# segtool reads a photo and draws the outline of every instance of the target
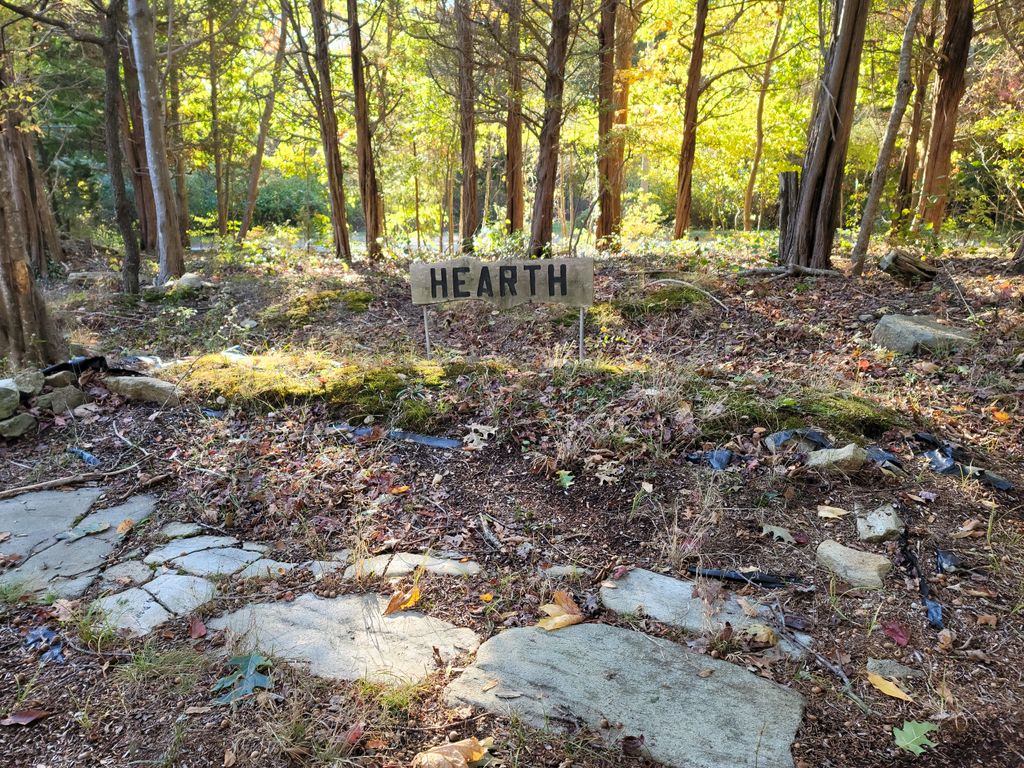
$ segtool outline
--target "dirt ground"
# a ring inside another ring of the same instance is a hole
[[[85,419],[43,417],[40,435],[0,445],[0,490],[97,471],[106,507],[142,489],[161,498],[155,517],[125,540],[124,551],[149,544],[166,521],[188,521],[271,546],[270,558],[297,560],[348,547],[363,555],[408,550],[456,551],[485,565],[479,578],[427,578],[419,609],[489,637],[504,628],[536,624],[552,585],[537,569],[573,563],[591,572],[567,583],[589,620],[638,628],[736,663],[803,694],[807,708],[793,751],[798,766],[1024,766],[1024,502],[1024,278],[1003,274],[1009,256],[981,248],[949,252],[935,284],[906,287],[877,272],[862,280],[742,278],[734,270],[757,261],[750,247],[710,242],[683,256],[653,253],[598,261],[596,303],[586,317],[587,362],[575,362],[575,312],[557,307],[524,307],[500,313],[475,302],[431,309],[431,334],[441,374],[423,374],[422,316],[409,302],[404,265],[348,270],[337,264],[244,263],[208,254],[198,266],[217,287],[142,301],[54,284],[50,295],[77,344],[127,367],[145,367],[141,355],[179,362],[157,374],[178,381],[189,396],[181,407],[166,410],[125,402],[105,391],[100,375],[83,385],[99,407]],[[440,693],[455,667],[406,690],[325,682],[284,664],[273,665],[274,688],[230,707],[213,706],[210,688],[226,672],[223,636],[172,623],[144,642],[106,633],[79,603],[72,614],[11,596],[0,607],[0,715],[34,706],[51,714],[31,725],[0,727],[0,753],[8,766],[404,765],[427,746],[472,735],[494,737],[496,766],[644,766],[586,733],[542,733],[509,720],[444,707]],[[770,602],[815,640],[815,653],[798,663],[721,637],[690,637],[643,616],[617,616],[600,608],[596,590],[623,565],[687,576],[689,567],[758,570],[798,580],[776,589],[701,579],[710,600],[723,588]],[[815,563],[815,548],[825,538],[860,547],[852,518],[821,518],[817,508],[868,509],[894,503],[907,525],[906,541],[871,546],[895,563],[884,589],[873,593],[843,585]],[[889,473],[873,465],[852,474],[810,470],[798,451],[772,455],[761,439],[780,428],[804,425],[894,453],[906,471]],[[975,333],[980,343],[959,352],[898,357],[870,344],[871,329],[882,314],[927,312]],[[369,587],[297,570],[278,579],[230,580],[203,615],[218,614],[246,600],[289,600],[307,590],[329,596]],[[959,444],[975,463],[1013,482],[1012,491],[933,472],[917,456],[919,431]],[[926,673],[911,683],[912,702],[884,696],[865,679],[867,658],[899,660]],[[247,355],[270,360],[277,376],[252,389],[224,377],[222,358],[201,357],[236,346]],[[476,450],[446,451],[387,439],[390,425],[462,439],[475,433]],[[936,747],[917,757],[896,747],[891,729],[906,721],[934,722]],[[43,625],[65,636],[65,663],[43,662],[23,637]],[[943,612],[945,633],[930,625],[906,553],[915,555]],[[737,456],[724,472],[699,462],[700,451],[727,447]],[[952,551],[964,561],[957,573],[937,573],[936,550]],[[336,365],[354,367],[358,387],[328,385]],[[348,421],[372,430],[354,441],[331,426]],[[93,471],[65,450],[84,448],[103,462]],[[702,287],[725,307],[686,287],[656,282],[667,277]],[[764,524],[785,528],[793,542],[762,534]],[[368,585],[388,596],[393,586],[381,580]]]

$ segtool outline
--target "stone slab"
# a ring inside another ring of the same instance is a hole
[[[101,598],[94,602],[103,612],[109,625],[139,635],[145,635],[173,616],[165,609],[147,592],[140,588],[132,588],[118,594]]]
[[[866,542],[878,543],[898,537],[903,531],[905,526],[893,504],[885,504],[867,513],[858,515],[856,523],[859,539]]]
[[[808,454],[806,466],[810,468],[831,469],[847,472],[854,472],[862,468],[868,457],[866,449],[852,443],[841,448],[833,449],[819,449]]]
[[[510,629],[482,644],[473,664],[446,688],[445,698],[451,706],[469,704],[499,715],[517,716],[536,728],[573,728],[580,723],[601,734],[612,747],[620,747],[624,736],[644,737],[644,748],[650,758],[672,768],[788,768],[793,765],[791,745],[802,717],[803,701],[799,694],[729,663],[686,651],[680,646],[633,631],[607,625],[582,624],[549,633],[537,627]],[[601,729],[606,722],[623,726]]]
[[[115,544],[110,536],[90,535],[74,540],[62,540],[40,550],[16,567],[0,575],[0,585],[17,585],[26,591],[39,594],[51,593],[64,598],[77,598],[86,590]]]
[[[109,391],[132,401],[151,403],[161,406],[176,406],[180,404],[180,396],[177,388],[173,383],[150,377],[142,376],[109,376],[104,380],[104,384]]]
[[[0,530],[11,534],[9,539],[0,543],[0,555],[19,555],[25,559],[42,544],[53,541],[58,533],[71,527],[75,520],[85,514],[103,491],[98,488],[83,488],[72,491],[45,491],[21,495],[10,499],[0,501]]]
[[[821,543],[816,552],[816,561],[851,586],[872,589],[881,589],[884,585],[883,579],[891,569],[892,563],[884,556],[847,547],[833,540],[826,540]]]
[[[83,527],[106,524],[115,531],[125,520],[130,520],[133,527],[143,522],[149,518],[155,508],[157,501],[156,496],[146,495],[138,495],[117,506],[93,512],[79,522],[79,526]]]
[[[376,594],[352,594],[326,600],[306,593],[291,602],[252,604],[219,618],[205,622],[213,630],[228,629],[242,638],[243,645],[306,663],[313,674],[337,680],[367,679],[384,683],[416,682],[432,673],[436,666],[434,648],[445,663],[479,647],[479,640],[472,631],[410,610],[383,617],[387,601]]]
[[[885,315],[877,323],[871,337],[873,343],[901,354],[912,354],[920,349],[935,351],[957,348],[975,344],[975,339],[969,331],[940,324],[935,316]]]
[[[238,575],[242,578],[276,578],[286,573],[297,566],[292,563],[288,563],[266,558],[261,558],[246,566]]]
[[[202,532],[203,528],[199,525],[194,523],[173,521],[164,525],[160,530],[161,535],[170,538],[183,538],[196,536]]]
[[[189,538],[176,540],[152,550],[144,559],[145,563],[152,565],[159,565],[179,557],[202,550],[220,547],[232,547],[239,543],[237,539],[227,536],[202,535]]]
[[[214,576],[235,574],[247,565],[261,558],[261,553],[235,548],[217,548],[200,550],[177,558],[169,562],[170,566],[181,569],[198,576]]]
[[[344,578],[349,579],[377,576],[391,578],[409,575],[422,566],[427,572],[439,575],[461,576],[476,575],[481,571],[479,564],[472,561],[463,562],[451,559],[439,558],[425,553],[402,553],[384,554],[360,560],[345,569]]]
[[[163,574],[144,585],[143,589],[154,597],[168,611],[178,616],[188,615],[217,596],[217,588],[213,583],[200,577],[174,574]]]
[[[108,567],[101,574],[101,589],[108,590],[118,590],[128,586],[137,586],[150,580],[153,576],[153,571],[140,560],[131,560]]]

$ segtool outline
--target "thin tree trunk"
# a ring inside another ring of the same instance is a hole
[[[258,194],[263,159],[277,92],[280,87],[280,77],[286,53],[288,16],[286,4],[282,4],[280,27],[272,73],[270,89],[265,101],[258,128],[255,151],[250,164],[246,201],[237,238],[239,243],[245,238],[251,228]]]
[[[168,74],[169,102],[169,124],[168,129],[171,153],[174,159],[174,176],[175,196],[179,234],[183,247],[187,249],[190,242],[189,231],[190,219],[184,148],[181,126],[180,105],[180,81],[179,68],[176,63],[171,63]]]
[[[378,260],[382,253],[383,225],[383,200],[379,189],[372,140],[360,28],[358,18],[358,0],[347,0],[350,54],[353,77],[354,107],[356,125],[359,186],[365,222],[367,254],[371,260]]]
[[[138,85],[138,71],[131,48],[126,46],[121,51],[124,76],[125,96],[121,104],[123,110],[124,148],[132,178],[133,194],[139,225],[140,248],[144,251],[155,254],[157,248],[157,230],[156,211],[146,153],[141,102]]]
[[[475,139],[475,117],[474,44],[470,0],[456,0],[458,48],[459,119],[462,173],[461,178],[460,213],[460,245],[463,252],[470,253],[473,249],[473,239],[480,222],[477,188],[477,173]]]
[[[570,31],[571,0],[552,0],[552,24],[546,62],[543,121],[540,135],[536,175],[537,179],[531,225],[531,234],[528,252],[537,257],[550,248],[552,238],[554,197],[556,188],[560,134],[562,118],[565,71]]]
[[[833,30],[822,78],[811,115],[809,136],[800,176],[799,200],[790,221],[786,223],[786,240],[780,244],[782,261],[794,269],[801,268],[824,269],[831,266],[831,251],[840,214],[844,167],[851,129],[869,5],[869,0],[838,0],[833,15]]]
[[[103,15],[103,41],[102,50],[105,80],[104,111],[107,164],[114,201],[115,218],[124,246],[124,256],[121,269],[123,290],[130,294],[138,294],[140,257],[124,181],[123,166],[124,160],[121,147],[120,104],[121,86],[118,41],[120,16],[124,0],[112,0]]]
[[[901,165],[901,171],[893,201],[893,219],[891,227],[891,234],[900,231],[906,224],[913,210],[913,194],[915,178],[919,163],[919,146],[921,142],[924,118],[926,112],[928,88],[933,65],[934,44],[937,35],[938,19],[941,12],[941,0],[932,0],[931,10],[928,27],[920,54],[917,69],[911,123],[906,147]]]
[[[596,225],[595,237],[599,249],[609,247],[615,234],[613,217],[614,209],[611,175],[611,136],[614,123],[615,59],[615,25],[618,0],[602,0],[600,7],[600,16],[598,28],[598,47],[599,63],[598,86],[598,154],[597,171],[599,214]]]
[[[904,33],[899,59],[896,90],[887,128],[879,151],[863,213],[859,233],[851,255],[854,274],[860,275],[863,271],[866,254],[887,175],[889,163],[895,143],[912,90],[911,69],[913,43],[919,21],[923,10],[924,0],[915,0]]]
[[[622,210],[622,199],[625,187],[625,168],[626,126],[628,122],[630,83],[629,72],[632,68],[636,31],[639,27],[641,10],[648,0],[633,0],[629,3],[619,0],[616,11],[615,34],[615,77],[613,93],[613,129],[609,140],[608,168],[610,191],[610,220],[608,225],[612,233],[618,234],[621,230]]]
[[[449,159],[448,172],[446,177],[447,183],[447,213],[448,235],[448,250],[453,256],[455,252],[455,232],[454,199],[455,177],[454,163],[449,154]]]
[[[509,0],[509,28],[508,33],[509,63],[508,108],[506,122],[506,159],[505,168],[507,191],[506,217],[509,234],[524,230],[525,192],[523,150],[522,78],[520,55],[520,42],[522,7],[522,0]]]
[[[930,226],[934,233],[938,233],[945,216],[957,116],[960,101],[966,89],[965,75],[973,29],[974,0],[947,0],[945,26],[938,68],[938,85],[932,122],[930,139],[924,173],[916,227]]]
[[[785,0],[780,0],[777,7],[778,14],[773,37],[765,67],[760,80],[755,122],[755,145],[751,168],[744,193],[743,204],[743,231],[750,231],[752,219],[753,200],[760,163],[762,157],[764,144],[764,129],[763,120],[765,104],[771,80],[771,72],[781,39],[784,22],[785,8]]]
[[[184,256],[178,229],[170,173],[168,168],[164,124],[156,59],[154,18],[148,0],[129,0],[129,20],[132,31],[132,43],[139,72],[139,88],[147,157],[156,212],[159,259],[159,282],[163,283],[170,278],[182,276],[184,269]]]
[[[217,211],[218,233],[223,238],[227,233],[227,221],[228,217],[219,108],[219,54],[217,42],[217,32],[214,15],[214,9],[212,2],[208,7],[207,14],[208,56],[208,75],[210,87],[210,113],[211,117],[210,130],[211,152],[213,156]]]
[[[692,202],[692,175],[696,145],[698,100],[701,92],[701,80],[706,22],[709,8],[709,0],[697,0],[693,41],[684,98],[684,127],[678,167],[676,190],[675,220],[673,234],[674,239],[681,239],[689,227]]]

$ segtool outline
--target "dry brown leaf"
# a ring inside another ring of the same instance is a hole
[[[996,627],[998,622],[997,616],[993,614],[976,615],[976,623],[980,626],[986,626]]]
[[[938,643],[937,648],[940,652],[947,652],[951,650],[956,636],[954,632],[951,629],[947,628],[940,631],[937,636]]]
[[[481,760],[486,754],[492,739],[486,739],[482,742],[473,736],[458,742],[436,746],[418,754],[414,757],[411,764],[412,768],[467,768],[471,763]]]
[[[875,673],[867,672],[867,678],[870,684],[878,690],[888,696],[910,702],[913,701],[912,697],[899,688],[896,683]]]
[[[760,611],[745,598],[743,597],[737,597],[737,602],[744,613],[749,617],[755,618],[760,616]]]
[[[384,611],[385,616],[410,608],[416,605],[422,596],[418,585],[414,585],[407,590],[399,589],[393,594],[387,606]]]
[[[230,768],[235,765],[236,761],[236,757],[234,751],[231,748],[225,749],[223,761],[223,768]]]
[[[126,535],[130,531],[131,531],[134,525],[134,521],[130,518],[126,518],[117,526],[116,530],[119,535]]]
[[[79,602],[60,598],[55,601],[51,607],[54,616],[59,622],[64,623],[73,620],[78,611]]]
[[[538,621],[538,626],[546,630],[552,631],[583,622],[583,614],[569,593],[562,591],[555,591],[553,595],[554,603],[542,605],[541,610],[548,616]]]
[[[822,505],[817,506],[817,513],[819,517],[827,519],[838,519],[846,515],[850,514],[850,511],[837,507]]]

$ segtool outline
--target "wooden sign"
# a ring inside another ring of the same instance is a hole
[[[504,308],[530,303],[552,303],[580,307],[590,306],[594,301],[593,260],[589,258],[544,259],[540,260],[505,260],[485,262],[470,256],[437,263],[414,262],[409,270],[413,305],[427,305],[458,301],[480,300]]]

